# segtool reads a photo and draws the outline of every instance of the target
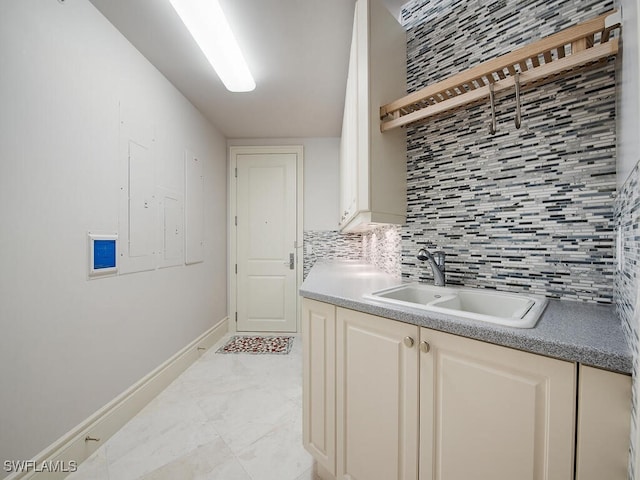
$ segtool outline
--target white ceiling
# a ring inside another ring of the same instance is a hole
[[[90,0],[124,36],[228,138],[324,137],[340,135],[354,4],[355,0],[219,0],[226,14],[258,86],[252,93],[231,93],[226,90],[202,54],[167,0]],[[396,17],[406,0],[383,0]]]

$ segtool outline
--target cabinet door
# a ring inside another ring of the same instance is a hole
[[[417,480],[418,419],[418,362],[417,345],[419,329],[415,326],[345,309],[337,308],[336,350],[337,410],[337,466],[339,479],[358,480]]]
[[[335,476],[336,463],[335,434],[335,317],[336,306],[308,299],[303,299],[303,315],[301,324],[303,343],[303,444],[321,466],[331,474]]]
[[[357,53],[358,40],[357,35],[358,3],[356,3],[356,13],[354,17],[354,22],[345,97],[345,102],[340,149],[340,157],[341,195],[340,199],[341,217],[340,225],[344,225],[354,216],[358,208],[357,202],[358,188],[358,123],[357,82],[358,78]]]
[[[403,224],[406,219],[406,132],[400,129],[382,134],[380,130],[380,106],[406,95],[406,31],[390,13],[381,0],[356,0],[355,6],[341,141],[341,216],[340,227],[345,232],[370,230],[377,223]]]
[[[579,377],[576,480],[624,480],[628,478],[629,448],[630,441],[632,381],[631,376],[615,373],[581,365]]]
[[[420,480],[571,480],[573,476],[576,368],[575,364],[422,328],[420,350]]]

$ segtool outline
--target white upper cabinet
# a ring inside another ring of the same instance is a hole
[[[378,0],[357,0],[355,10],[340,152],[341,192],[340,227],[342,231],[364,231],[378,224],[403,224],[406,219],[406,135],[404,130],[398,129],[383,134],[380,130],[380,106],[406,94],[406,31]]]

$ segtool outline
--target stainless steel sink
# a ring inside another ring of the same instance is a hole
[[[443,313],[516,328],[534,328],[548,302],[547,298],[537,295],[508,293],[478,289],[451,287],[439,287],[417,283],[409,283],[363,295],[368,299],[390,304],[401,305],[424,310]]]

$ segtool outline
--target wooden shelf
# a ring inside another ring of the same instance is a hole
[[[491,83],[496,93],[511,88],[515,88],[514,75],[519,72],[521,86],[533,83],[543,83],[562,73],[578,69],[615,55],[618,51],[618,39],[611,36],[612,31],[620,27],[621,20],[618,12],[614,10],[589,21],[571,27],[507,54],[488,61],[380,107],[381,131],[386,131],[413,123],[448,110],[452,110],[488,97]]]

